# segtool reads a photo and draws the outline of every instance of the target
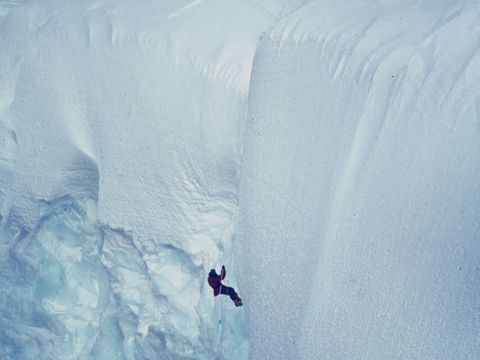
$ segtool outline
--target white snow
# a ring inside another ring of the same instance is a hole
[[[480,33],[480,5],[469,1],[401,2],[339,1],[314,1],[277,24],[261,43],[256,54],[249,97],[240,196],[241,235],[236,244],[238,250],[239,284],[244,294],[251,333],[250,359],[474,359],[480,357],[480,242],[480,126],[478,113],[480,69],[478,65]]]
[[[72,0],[0,1],[0,359],[473,359],[480,358],[480,140],[480,6],[476,1],[258,0]],[[214,298],[205,278],[211,268],[227,265],[226,284],[237,287],[245,306],[237,309],[226,296]]]
[[[249,2],[210,0],[191,4],[187,1],[144,1],[141,5],[130,1],[37,1],[13,8],[0,24],[0,51],[1,193],[4,240],[2,271],[5,278],[1,294],[21,304],[18,314],[3,303],[0,358],[108,358],[113,349],[126,358],[174,358],[247,357],[248,337],[243,310],[236,309],[229,299],[214,299],[205,279],[211,267],[231,264],[231,244],[237,211],[239,162],[251,65],[259,36],[276,21],[276,13]],[[218,318],[231,317],[219,334]],[[221,335],[226,344],[220,352],[216,338]],[[228,283],[234,285],[234,274],[229,267]],[[38,315],[24,312],[28,302]],[[25,325],[37,331],[35,337],[26,332]],[[26,277],[24,283],[15,284],[12,279]],[[74,235],[79,238],[75,244],[69,242]],[[86,249],[85,241],[95,249]]]

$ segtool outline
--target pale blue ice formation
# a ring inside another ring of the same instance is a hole
[[[217,337],[222,337],[222,347],[229,350],[231,346],[237,347],[246,334],[239,333],[238,326],[243,320],[220,308],[216,313],[210,310],[209,317],[219,316],[227,325],[225,330],[234,334],[215,334],[216,328],[208,319],[206,324],[199,324],[203,333],[198,334],[199,330],[191,321],[199,316],[192,312],[200,290],[192,278],[204,278],[200,269],[191,264],[190,257],[172,246],[157,247],[153,253],[147,246],[138,250],[131,235],[121,230],[101,226],[88,211],[88,201],[84,203],[65,197],[50,203],[41,204],[38,225],[30,231],[14,231],[9,217],[2,219],[1,276],[1,300],[0,359],[155,359],[160,356],[167,359],[188,358],[209,358],[220,350]],[[232,352],[239,358],[245,358],[246,348]],[[197,343],[191,341],[197,337]]]
[[[88,360],[133,359],[256,360],[325,359],[480,359],[480,7],[476,0],[371,1],[367,0],[74,0],[0,1],[0,359]],[[238,289],[245,306],[237,309],[227,296],[214,297],[205,277],[213,266],[218,270],[223,263],[228,267],[225,283]]]
[[[101,262],[100,253],[102,246],[102,237],[100,229],[90,220],[87,213],[72,199],[64,198],[52,203],[42,203],[40,220],[34,229],[12,233],[10,218],[2,218],[1,291],[1,337],[0,358],[5,359],[37,359],[78,358],[91,342],[95,342],[97,330],[106,318],[110,294],[108,274]]]

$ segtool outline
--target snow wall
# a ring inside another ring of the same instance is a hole
[[[212,267],[228,266],[227,283],[236,286],[231,251],[238,208],[239,167],[251,66],[259,37],[276,19],[298,6],[296,1],[266,4],[222,0],[196,1],[42,1],[15,7],[15,1],[2,2],[2,10],[10,12],[0,22],[0,194],[1,214],[0,359],[245,359],[248,355],[248,330],[243,309],[236,309],[228,298],[214,298],[205,278]]]
[[[240,194],[240,239],[236,242],[238,281],[244,295],[251,332],[250,359],[480,359],[480,22],[479,2],[456,1],[381,2],[333,0],[312,2],[278,23],[261,42],[255,56],[249,98]]]
[[[240,1],[226,0],[166,1],[66,1],[40,0],[10,9],[21,1],[2,1],[7,17],[0,19],[0,359],[386,359],[475,359],[480,357],[480,255],[479,248],[480,106],[479,5],[472,1],[373,2],[369,1]],[[245,309],[235,309],[228,299],[213,298],[205,279],[209,269],[227,264],[227,283],[239,287]]]

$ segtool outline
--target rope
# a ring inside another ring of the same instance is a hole
[[[226,304],[227,300],[226,297],[223,297],[221,307],[221,318],[219,318],[219,332],[217,348],[217,353],[219,357],[219,359],[222,359],[223,346],[224,328],[223,330],[225,319],[225,314]]]
[[[227,296],[221,296],[221,286],[220,288],[220,292],[219,296],[221,297],[220,302],[221,300],[220,308],[220,312],[217,317],[218,321],[218,334],[216,348],[216,352],[218,355],[218,359],[222,359],[223,346],[224,330],[225,320],[226,304],[231,299]],[[223,255],[227,254],[227,261],[222,264],[227,268],[231,269],[232,260],[233,242],[233,236],[231,236],[228,244],[227,242]],[[225,261],[225,256],[223,256],[223,260]]]

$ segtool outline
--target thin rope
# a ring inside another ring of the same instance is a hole
[[[227,300],[226,297],[222,300],[221,309],[222,318],[218,320],[220,321],[219,338],[218,349],[217,353],[219,354],[219,359],[222,359],[223,347],[224,328],[225,316],[225,312]]]
[[[222,359],[223,347],[224,330],[225,320],[226,304],[230,298],[226,296],[221,296],[221,300],[222,302],[220,306],[220,313],[218,317],[218,322],[219,330],[217,340],[217,349],[216,353],[218,354],[218,359]],[[224,252],[223,253],[224,255],[227,254],[227,261],[222,264],[226,266],[224,267],[231,269],[232,260],[233,242],[233,236],[231,236]],[[225,260],[225,256],[223,256],[223,260]],[[221,286],[220,288],[220,296],[221,294]]]

